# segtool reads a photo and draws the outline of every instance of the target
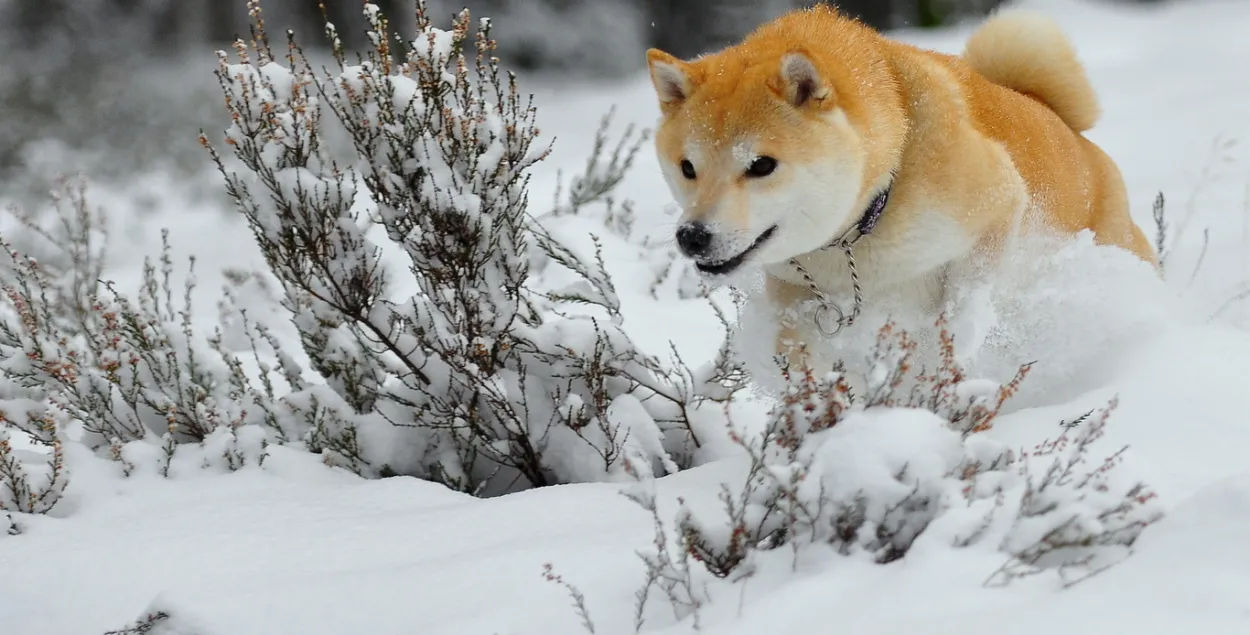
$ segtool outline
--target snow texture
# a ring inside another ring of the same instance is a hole
[[[564,453],[558,470],[595,483],[539,488],[481,500],[407,475],[370,481],[292,445],[263,442],[275,433],[254,404],[352,416],[339,392],[298,377],[300,343],[279,301],[306,302],[255,279],[232,288],[232,304],[269,325],[281,349],[253,359],[236,310],[222,328],[221,348],[246,355],[235,369],[203,350],[210,372],[225,378],[272,369],[292,390],[272,402],[257,388],[243,424],[210,429],[170,457],[164,451],[165,420],[156,401],[136,411],[138,442],[106,443],[103,453],[87,450],[92,431],[72,428],[54,446],[71,476],[62,491],[49,449],[9,430],[0,440],[0,471],[6,456],[22,460],[32,490],[59,496],[48,513],[0,512],[0,634],[81,635],[120,629],[167,635],[581,633],[615,634],[708,632],[716,635],[815,632],[891,633],[1237,635],[1250,630],[1250,474],[1244,461],[1250,438],[1245,362],[1250,356],[1250,281],[1250,220],[1246,200],[1250,153],[1226,141],[1250,135],[1247,85],[1227,80],[1244,74],[1250,6],[1218,0],[1136,7],[1074,0],[1027,0],[1018,4],[1052,13],[1072,36],[1104,103],[1103,120],[1089,135],[1121,164],[1138,223],[1151,229],[1150,203],[1159,189],[1169,196],[1168,274],[1164,282],[1126,256],[1079,237],[1044,256],[1016,253],[1014,273],[994,278],[968,274],[949,316],[955,354],[969,375],[950,392],[957,403],[983,403],[1029,361],[1031,372],[988,430],[968,435],[928,408],[839,406],[839,425],[805,432],[795,449],[770,453],[762,476],[775,489],[803,472],[800,500],[871,501],[863,515],[877,525],[888,522],[890,504],[920,492],[933,502],[892,533],[909,543],[905,557],[885,564],[874,530],[845,549],[828,548],[828,518],[784,548],[755,549],[723,580],[681,554],[677,529],[684,521],[720,547],[735,540],[721,495],[737,500],[753,470],[747,446],[775,420],[776,380],[734,401],[726,417],[715,408],[694,415],[694,468],[635,483]],[[589,263],[599,252],[614,283],[608,303],[619,306],[619,338],[644,351],[700,363],[720,353],[724,332],[687,267],[671,255],[672,208],[651,154],[644,152],[619,189],[634,205],[598,204],[543,216],[545,231]],[[115,241],[105,275],[132,297],[142,297],[143,255],[157,255],[165,225],[173,253],[197,255],[188,324],[208,334],[222,322],[216,307],[227,269],[266,269],[247,224],[170,176],[155,171],[126,182],[92,184],[94,201],[112,209]],[[559,142],[531,174],[530,202],[551,200],[560,176],[581,172],[599,116],[616,104],[623,119],[648,123],[656,113],[650,81],[641,75],[615,88],[537,85],[538,124]],[[380,233],[361,230],[351,183],[327,181],[326,165],[275,165],[282,188],[311,188],[342,213],[331,228],[355,247],[342,253],[345,271],[364,259],[390,274],[405,274],[411,262]],[[1113,541],[1080,567],[1088,578],[1029,556],[1040,538],[1055,533],[1133,535],[1131,547]],[[639,457],[666,455],[649,403],[623,392],[605,410]],[[423,448],[406,430],[375,426],[364,452],[398,468]],[[822,353],[854,361],[870,357],[883,316],[870,312],[857,333]],[[392,275],[391,304],[370,319],[415,318],[421,294],[404,275]],[[767,324],[747,313],[736,326],[740,351],[765,368]],[[543,341],[587,345],[596,335],[572,319],[543,323],[532,336]],[[543,289],[587,292],[595,287],[565,268],[536,266],[534,284]],[[4,415],[34,437],[47,430],[31,396],[4,401]],[[245,414],[225,382],[200,399],[201,412],[233,422]],[[895,34],[917,44],[957,53],[970,26],[944,31]],[[358,358],[357,338],[322,321],[325,354],[340,361]],[[166,313],[161,299],[152,333],[190,355],[177,311]],[[930,316],[894,316],[895,323],[916,331],[918,356],[935,349]],[[635,596],[658,565],[672,578],[678,607],[656,586],[639,613]],[[279,116],[269,158],[305,141],[303,128]],[[158,215],[127,217],[126,196],[138,188],[157,192]],[[1076,478],[1037,493],[1042,482],[1087,442]],[[1140,482],[1150,485],[1137,512],[1105,517]],[[394,107],[422,109],[420,89],[395,81]],[[301,79],[265,66],[268,89],[285,96]],[[328,314],[305,302],[295,325],[312,329]],[[443,202],[470,215],[490,201],[466,196]],[[572,417],[587,404],[571,393],[552,407]],[[1011,452],[1011,468],[965,470]],[[490,171],[504,149],[486,147],[477,167]],[[733,319],[732,295],[719,290],[711,297]],[[2,363],[21,371],[29,358],[7,355]],[[0,492],[0,509],[14,508],[13,492]],[[54,360],[56,340],[36,343]],[[622,494],[655,503],[654,514]],[[865,382],[882,376],[860,367]],[[436,32],[428,46],[447,46]],[[659,472],[677,468],[656,458]]]

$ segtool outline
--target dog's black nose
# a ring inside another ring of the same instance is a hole
[[[690,222],[679,227],[676,232],[676,239],[679,247],[686,256],[693,257],[705,254],[711,246],[713,235],[706,225],[700,222]]]

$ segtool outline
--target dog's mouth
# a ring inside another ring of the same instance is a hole
[[[695,262],[696,269],[705,274],[717,276],[726,275],[738,269],[750,256],[754,252],[774,235],[777,229],[776,224],[766,230],[755,239],[746,249],[729,259],[717,262]]]

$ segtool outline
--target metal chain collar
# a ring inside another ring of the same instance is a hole
[[[874,200],[857,224],[848,229],[844,234],[821,250],[837,247],[845,255],[851,280],[853,295],[853,304],[849,316],[820,288],[805,267],[792,257],[789,262],[801,276],[820,303],[814,315],[815,326],[826,336],[832,337],[853,324],[860,315],[863,303],[863,295],[853,250],[854,244],[872,232],[880,218],[888,201],[891,187],[887,186]],[[832,327],[827,327],[832,316]],[[856,236],[850,238],[852,231]]]
[[[808,271],[795,258],[789,261],[804,280],[809,288],[818,299],[820,304],[815,313],[814,320],[817,327],[825,336],[831,337],[839,333],[844,328],[851,326],[860,315],[863,301],[862,292],[852,247],[854,241],[839,240],[839,242],[828,247],[837,247],[845,254],[851,278],[853,293],[853,304],[850,315],[846,315],[842,310],[816,283]],[[832,314],[837,316],[833,318],[831,327],[826,327]]]

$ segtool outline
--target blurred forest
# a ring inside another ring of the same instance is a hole
[[[688,57],[737,39],[754,26],[789,9],[813,4],[816,0],[428,0],[436,16],[446,17],[466,5],[477,15],[490,16],[508,26],[500,32],[502,53],[514,64],[530,70],[556,68],[615,74],[638,69],[641,49],[655,45]],[[102,55],[167,53],[210,44],[219,46],[246,32],[246,0],[0,0],[0,37],[7,49],[53,48],[56,54],[87,58]],[[835,5],[877,27],[934,26],[991,10],[1003,0],[841,0]],[[317,0],[263,0],[262,6],[275,25],[302,33],[320,33],[321,3]],[[360,23],[359,0],[325,0],[325,11],[343,33],[357,34]],[[415,0],[376,0],[386,14],[397,17],[411,13]]]
[[[35,170],[37,162],[59,162],[57,150],[108,152],[126,147],[128,157],[110,156],[100,163],[110,169],[124,169],[133,160],[203,161],[198,154],[171,151],[194,142],[187,127],[213,124],[219,104],[214,94],[211,49],[220,48],[247,31],[246,0],[0,0],[0,143],[0,179],[18,166]],[[815,0],[427,0],[437,20],[445,25],[455,11],[467,5],[477,15],[494,17],[501,55],[510,68],[537,74],[558,74],[565,79],[614,79],[642,71],[645,48],[655,46],[687,58],[735,40],[760,23],[788,9],[812,4]],[[882,29],[938,26],[987,13],[1003,0],[840,0],[840,8]],[[261,0],[272,33],[292,27],[307,48],[323,43],[319,0]],[[324,0],[325,12],[352,46],[362,33],[361,0]],[[415,0],[376,0],[399,29],[410,28]]]

